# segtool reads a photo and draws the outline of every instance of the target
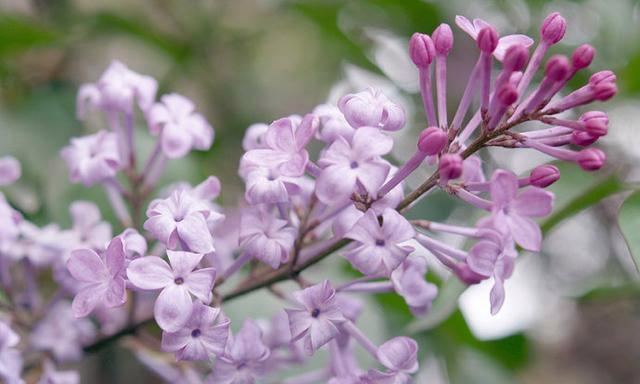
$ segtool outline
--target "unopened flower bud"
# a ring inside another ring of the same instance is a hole
[[[477,38],[477,44],[480,49],[484,52],[489,54],[493,53],[496,48],[498,44],[499,38],[498,32],[491,26],[487,26],[480,31]]]
[[[549,78],[554,81],[561,81],[565,79],[569,73],[570,65],[568,58],[563,55],[554,55],[548,60],[545,70],[545,75]]]
[[[503,64],[505,68],[511,71],[519,71],[523,69],[527,62],[528,58],[528,49],[524,45],[520,44],[515,44],[508,48],[506,52],[504,57]]]
[[[431,63],[435,55],[435,49],[433,41],[428,35],[420,33],[414,33],[410,40],[409,47],[409,51],[411,59],[418,68],[427,68]]]
[[[584,113],[579,119],[585,124],[586,132],[593,136],[598,136],[596,137],[605,136],[608,132],[608,126],[609,120],[607,114],[603,112],[599,111],[591,111]]]
[[[518,94],[517,90],[514,85],[507,83],[498,90],[496,96],[501,104],[508,106],[514,103],[518,98]]]
[[[572,133],[571,140],[571,142],[576,145],[584,147],[588,146],[596,142],[599,138],[598,136],[591,135],[590,133],[583,131],[577,131],[577,130]]]
[[[566,29],[566,20],[557,12],[553,12],[547,16],[543,22],[540,30],[542,38],[546,43],[551,44],[555,44],[560,41],[563,37],[565,33]]]
[[[466,264],[462,264],[454,270],[457,277],[464,283],[468,285],[474,285],[479,283],[488,278],[481,275],[471,270],[471,268]]]
[[[599,169],[603,167],[606,162],[606,154],[602,150],[595,148],[590,148],[582,150],[578,153],[576,161],[581,168],[586,171],[594,171]]]
[[[456,179],[462,175],[463,167],[463,161],[462,157],[458,154],[452,153],[447,153],[442,156],[439,163],[439,170],[441,178],[447,180]]]
[[[560,177],[560,173],[559,169],[555,166],[551,164],[546,164],[537,167],[532,170],[529,177],[530,181],[530,184],[537,187],[544,188],[556,182]]]
[[[611,83],[615,84],[616,80],[616,76],[615,73],[610,70],[604,70],[595,73],[590,77],[589,81],[589,85],[594,86],[595,86],[602,83]]]
[[[591,63],[595,55],[595,48],[588,44],[583,44],[574,50],[572,57],[572,63],[573,67],[577,69],[581,69],[589,66]]]
[[[429,127],[424,130],[420,133],[418,140],[418,149],[422,152],[430,156],[437,154],[443,149],[447,142],[448,138],[446,132],[441,129],[437,127]]]
[[[605,101],[611,99],[617,92],[617,87],[615,83],[608,82],[606,83],[600,83],[596,85],[593,89],[594,95],[594,99],[601,101]]]
[[[436,52],[440,54],[446,55],[450,52],[453,47],[453,34],[451,29],[449,25],[445,23],[442,23],[435,29],[432,35],[432,38]]]

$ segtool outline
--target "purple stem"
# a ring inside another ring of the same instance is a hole
[[[109,201],[113,208],[116,215],[124,227],[129,227],[133,224],[127,207],[124,201],[116,180],[114,179],[107,179],[102,184],[104,188],[107,195]]]
[[[377,199],[381,199],[401,182],[405,179],[416,169],[420,166],[426,157],[426,153],[417,150],[411,158],[395,173],[393,177],[384,184],[380,189],[377,196]]]
[[[455,191],[455,194],[464,201],[480,209],[489,211],[492,209],[493,205],[491,201],[481,198],[463,188],[459,188],[459,189]]]
[[[437,240],[431,238],[423,234],[418,233],[415,239],[422,245],[426,248],[433,252],[434,251],[440,252],[454,259],[461,261],[465,261],[467,257],[467,252],[463,251],[444,243]]]
[[[389,292],[394,290],[392,282],[388,281],[383,281],[379,282],[362,282],[353,284],[341,290],[343,292],[348,292],[371,293],[378,293]]]
[[[431,76],[430,71],[430,67],[425,68],[420,68],[419,72],[420,84],[420,88],[423,101],[423,104],[429,126],[434,126],[437,124],[432,93]]]
[[[354,323],[348,320],[342,324],[343,329],[350,335],[370,354],[377,360],[377,346],[370,340],[367,337]]]
[[[223,271],[222,276],[221,274],[220,279],[225,280],[227,279],[236,272],[243,266],[252,259],[251,253],[244,252],[236,259],[232,263],[227,269]]]
[[[549,45],[543,41],[541,41],[536,48],[518,85],[517,89],[518,95],[522,96],[528,87],[533,77],[540,67],[543,59],[549,47]]]
[[[447,118],[446,81],[446,76],[447,70],[446,63],[447,59],[446,55],[438,54],[435,60],[435,68],[436,88],[437,104],[439,124],[442,129],[446,129],[448,120]]]

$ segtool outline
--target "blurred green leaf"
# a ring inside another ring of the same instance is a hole
[[[640,272],[640,191],[636,191],[627,198],[620,208],[619,215],[619,225],[624,238],[631,255],[636,268]]]
[[[2,56],[26,50],[38,46],[50,44],[61,38],[61,34],[56,30],[46,25],[39,21],[20,16],[13,16],[5,15],[0,17],[0,47],[0,56]]]
[[[598,203],[605,198],[625,190],[628,186],[614,173],[599,181],[592,185],[567,203],[563,207],[558,209],[543,222],[541,226],[543,233],[547,233],[558,224],[564,220]]]

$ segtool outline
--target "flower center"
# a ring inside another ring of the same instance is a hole
[[[200,337],[201,333],[200,329],[194,329],[193,331],[192,329],[191,336],[194,338]]]
[[[311,311],[311,315],[313,318],[317,318],[319,316],[320,312],[321,311],[317,308],[315,308]]]
[[[357,161],[351,161],[350,166],[351,170],[352,169],[358,168],[359,165]]]
[[[375,243],[377,247],[378,246],[381,247],[385,246],[385,240],[383,239],[377,239]]]
[[[174,279],[174,283],[178,285],[180,285],[184,283],[184,279],[182,277],[178,277]]]

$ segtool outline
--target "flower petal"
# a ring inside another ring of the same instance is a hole
[[[174,277],[171,269],[167,263],[159,257],[155,256],[147,256],[132,260],[127,269],[127,276],[130,282],[139,289],[150,290],[154,290],[161,289],[169,285],[173,284]]]
[[[214,251],[213,242],[205,217],[200,212],[195,212],[188,215],[181,221],[176,224],[177,231],[179,236],[182,241],[189,249],[191,251],[204,254]]]
[[[192,300],[185,286],[170,285],[162,290],[155,303],[154,310],[154,316],[161,329],[170,332],[175,332],[182,328],[189,319],[191,314]]]
[[[543,217],[550,214],[553,206],[554,197],[553,193],[540,188],[532,187],[519,194],[512,204],[512,208],[520,215],[530,217]]]
[[[94,283],[103,282],[108,275],[107,269],[103,262],[100,258],[97,253],[89,249],[78,249],[72,251],[69,259],[67,262],[67,268],[72,276],[77,280],[83,282],[92,282]]]
[[[202,301],[208,303],[211,301],[212,295],[211,291],[215,282],[216,274],[215,268],[205,268],[190,273],[186,277],[184,283],[189,290],[189,292]]]
[[[540,251],[542,236],[541,230],[537,223],[531,219],[524,216],[514,215],[510,215],[506,218],[514,241],[525,249],[531,251],[536,252]]]

